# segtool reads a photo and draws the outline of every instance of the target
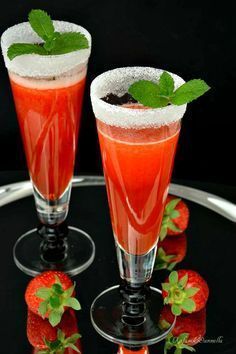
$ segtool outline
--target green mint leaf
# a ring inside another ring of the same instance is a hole
[[[77,32],[69,32],[65,33],[61,33],[54,41],[54,45],[52,49],[50,54],[55,55],[64,54],[75,51],[88,48],[89,44],[87,39],[84,34]]]
[[[73,308],[75,310],[80,310],[81,308],[81,306],[78,300],[77,299],[72,297],[72,298],[65,299],[65,301],[63,303],[64,306],[67,306]]]
[[[58,325],[60,323],[62,315],[62,312],[54,310],[52,310],[49,315],[49,321],[52,327],[54,327]]]
[[[30,24],[32,28],[38,35],[41,38],[45,41],[50,38],[53,37],[54,31],[54,26],[52,21],[50,17],[45,11],[37,9],[38,10],[31,10],[28,17],[29,21]]]
[[[176,316],[180,316],[182,312],[181,309],[180,305],[174,304],[172,304],[171,307],[171,312]]]
[[[46,287],[41,287],[43,288],[39,288],[35,295],[39,298],[44,300],[48,300],[51,294],[51,290],[50,289]]]
[[[195,295],[196,295],[196,293],[201,289],[197,288],[191,287],[193,288],[189,288],[185,289],[185,294],[186,292],[187,297],[191,297]]]
[[[186,311],[186,312],[191,313],[195,310],[196,306],[195,302],[191,299],[190,298],[186,298],[181,305],[181,308]]]
[[[44,302],[41,302],[39,306],[39,310],[38,310],[40,315],[43,317],[46,315],[47,311],[48,303],[47,301],[42,301]]]
[[[174,81],[172,77],[169,73],[165,72],[164,71],[160,77],[159,81],[160,95],[167,96],[167,97],[171,96],[174,91]]]
[[[32,54],[47,55],[47,53],[43,47],[36,44],[24,43],[14,43],[16,44],[12,44],[8,49],[7,54],[9,59],[12,60],[16,57],[21,55],[28,54]]]
[[[172,271],[169,276],[169,281],[171,285],[176,285],[178,282],[178,275],[177,271]]]
[[[129,87],[128,91],[131,95],[132,97],[145,106],[153,108],[165,107],[168,103],[169,102],[167,98],[163,97],[160,96],[160,89],[159,85],[153,82],[146,80],[141,80],[134,83]]]
[[[205,81],[199,79],[195,79],[189,81],[185,83],[176,90],[170,99],[172,104],[177,105],[182,105],[186,103],[188,103],[196,99],[201,96],[209,90],[210,88],[206,83]]]

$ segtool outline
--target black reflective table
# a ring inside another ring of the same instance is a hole
[[[235,272],[236,228],[234,222],[210,210],[191,201],[187,201],[191,215],[189,227],[187,231],[188,245],[188,250],[186,258],[177,268],[189,268],[198,271],[208,282],[210,289],[210,296],[207,308],[207,332],[203,343],[196,346],[197,353],[236,354],[236,308],[234,304]],[[89,309],[94,297],[106,288],[119,283],[119,276],[105,190],[104,186],[85,186],[81,188],[73,188],[70,210],[68,220],[69,224],[85,230],[92,236],[96,246],[96,257],[91,267],[75,278],[77,285],[77,293],[83,309],[78,314],[78,322],[82,336],[83,354],[111,354],[116,353],[117,347],[101,338],[94,330],[89,320]],[[27,230],[37,225],[37,220],[33,197],[29,196],[15,201],[0,207],[0,229],[1,245],[0,268],[0,310],[1,328],[0,335],[1,343],[0,354],[26,354],[32,352],[26,336],[26,321],[27,311],[24,299],[25,288],[30,278],[17,269],[13,261],[12,252],[13,246],[18,237]],[[203,190],[220,196],[236,204],[236,187],[218,185],[185,181],[174,181],[177,183]],[[0,174],[0,186],[27,179],[24,173],[7,172]],[[153,274],[152,284],[158,287],[167,275],[167,271],[160,271]],[[163,342],[150,348],[151,353],[163,353]]]

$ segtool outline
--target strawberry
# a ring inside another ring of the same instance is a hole
[[[46,271],[37,276],[31,280],[27,287],[25,294],[25,299],[29,309],[34,313],[41,316],[43,318],[48,318],[51,325],[55,326],[59,323],[64,312],[68,307],[72,308],[76,310],[80,310],[80,305],[77,299],[72,295],[76,294],[74,290],[75,286],[67,275],[61,272],[57,271]]]
[[[171,272],[165,283],[162,284],[162,293],[164,300],[164,304],[168,304],[171,305],[171,310],[174,315],[177,316],[181,315],[181,313],[190,313],[199,311],[206,306],[209,294],[209,290],[208,286],[206,282],[197,272],[190,270],[180,270]]]
[[[173,236],[178,235],[184,232],[186,229],[188,225],[189,221],[189,210],[187,206],[180,198],[176,198],[175,196],[168,195],[166,202],[163,218],[162,223],[160,235],[160,239],[163,241],[167,234],[168,235]]]
[[[176,348],[176,353],[179,354],[182,352],[182,349],[187,349],[191,351],[194,351],[192,347],[201,341],[204,336],[206,332],[206,308],[204,308],[200,311],[192,314],[187,314],[177,317],[175,325],[171,332],[166,339],[165,346],[165,354],[170,349],[174,347]],[[161,312],[160,321],[160,327],[167,329],[174,320],[174,316],[171,311],[169,306],[165,306]]]
[[[173,270],[174,267],[185,258],[187,249],[187,243],[186,234],[184,233],[181,235],[179,235],[173,238],[173,237],[169,238],[169,237],[166,238],[158,244],[157,255],[155,265],[155,270],[165,269],[169,270]]]
[[[29,341],[34,348],[37,349],[39,354],[60,354],[64,353],[66,348],[70,348],[76,351],[76,352],[80,352],[77,347],[77,343],[80,336],[78,333],[78,328],[75,314],[73,310],[70,309],[63,314],[60,324],[56,327],[52,327],[47,319],[43,319],[43,318],[28,310],[27,324],[27,336]]]

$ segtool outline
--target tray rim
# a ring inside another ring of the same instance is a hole
[[[194,188],[186,186],[179,184],[171,183],[169,187],[169,193],[180,197],[190,201],[194,202],[211,210],[217,213],[227,219],[235,223],[236,223],[236,204],[229,201],[214,194],[210,193]],[[0,186],[0,207],[32,195],[33,193],[32,184],[30,180],[27,180]],[[82,176],[74,176],[72,182],[72,187],[80,187],[105,186],[105,181],[103,176],[87,175]]]

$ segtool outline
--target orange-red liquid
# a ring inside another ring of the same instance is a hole
[[[137,351],[138,350],[133,351],[126,348],[122,346],[120,346],[118,352],[118,354],[149,354],[149,352],[148,347],[142,347],[141,349]]]
[[[162,220],[165,200],[167,196],[177,142],[179,134],[180,122],[157,128],[135,129],[125,129],[107,125],[97,120],[98,131],[109,203],[113,230],[116,239],[118,243],[124,250],[130,254],[141,255],[147,253],[157,242]]]
[[[10,79],[18,118],[29,170],[32,181],[39,192],[43,197],[49,200],[56,200],[64,193],[73,175],[77,139],[85,82],[85,78],[80,81],[68,87],[63,87],[46,89],[25,87]]]

